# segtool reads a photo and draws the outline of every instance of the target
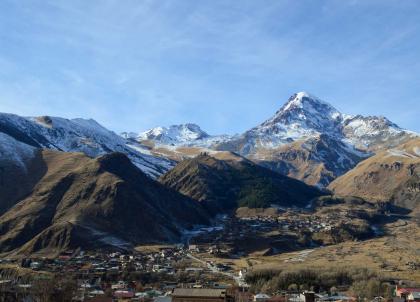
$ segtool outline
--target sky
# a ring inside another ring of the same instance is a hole
[[[283,105],[292,94],[304,90],[330,103],[345,114],[384,115],[401,127],[420,132],[420,0],[242,0],[238,1],[200,0],[90,0],[38,0],[1,0],[0,5],[0,111],[27,116],[49,115],[69,118],[80,117],[94,119],[115,132],[129,131],[138,132],[154,127],[188,122],[197,123],[210,134],[240,133],[264,121]]]

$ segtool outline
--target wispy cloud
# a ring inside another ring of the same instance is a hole
[[[341,1],[337,0],[321,1],[217,1],[169,0],[155,1],[113,0],[91,1],[38,0],[14,1],[7,0],[0,3],[0,110],[28,115],[39,114],[92,117],[117,131],[128,130],[136,131],[157,125],[191,121],[202,124],[205,129],[214,133],[243,131],[266,118],[283,103],[286,98],[297,90],[308,90],[350,113],[383,114],[409,128],[420,130],[415,116],[405,114],[404,103],[411,107],[411,112],[420,112],[418,98],[420,87],[416,76],[420,71],[418,48],[420,44],[420,27],[417,21],[420,8],[415,0],[400,2],[391,0]]]

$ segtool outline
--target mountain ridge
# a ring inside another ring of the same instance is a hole
[[[216,209],[215,213],[227,210],[233,209],[239,206],[258,207],[269,207],[272,203],[287,207],[304,207],[315,197],[323,195],[317,188],[309,186],[298,180],[282,175],[258,165],[247,159],[237,155],[225,156],[219,159],[206,153],[203,153],[193,158],[184,160],[179,163],[171,170],[160,177],[159,182],[183,194],[203,203],[210,209]]]
[[[146,175],[131,162],[124,153],[109,153],[96,158],[91,158],[82,153],[63,152],[43,149],[38,158],[47,168],[42,176],[37,180],[27,196],[23,196],[19,201],[0,216],[0,252],[5,253],[29,254],[46,252],[53,253],[66,249],[82,248],[87,249],[101,248],[126,249],[140,243],[175,242],[179,240],[182,230],[197,224],[208,222],[208,216],[198,203],[160,184]]]
[[[273,204],[283,207],[306,207],[313,198],[329,193],[326,187],[339,196],[353,195],[370,200],[394,204],[418,212],[420,147],[418,134],[403,129],[384,117],[349,116],[341,113],[331,105],[307,93],[293,94],[273,116],[242,134],[231,136],[211,136],[194,123],[158,128],[141,134],[125,133],[121,137],[91,119],[67,119],[49,116],[21,117],[11,114],[0,114],[0,252],[22,254],[56,252],[71,248],[108,248],[127,249],[136,244],[178,241],[183,230],[197,224],[208,222],[210,216],[229,212],[239,206],[256,207],[267,207]]]
[[[16,140],[36,148],[45,148],[59,151],[70,152],[82,152],[91,157],[95,157],[110,152],[122,152],[128,155],[135,164],[151,177],[156,177],[168,170],[173,166],[173,162],[165,158],[155,156],[139,152],[137,146],[130,145],[128,141],[120,136],[102,126],[97,122],[92,119],[80,119],[82,118],[68,119],[48,116],[30,117],[23,117],[13,114],[0,113],[0,132],[5,133]]]
[[[174,154],[174,159],[181,158],[187,158],[197,154],[197,151],[232,151],[283,174],[305,181],[310,185],[327,186],[332,180],[350,170],[360,161],[371,156],[379,149],[396,146],[418,135],[418,134],[401,128],[384,117],[355,115],[355,116],[343,114],[328,103],[306,92],[300,92],[292,95],[284,105],[271,117],[260,124],[240,134],[231,136],[227,135],[209,136],[191,139],[173,140],[169,146],[162,140],[151,137],[137,137],[138,143],[145,143],[151,146],[148,152],[159,155],[169,155]],[[311,170],[321,170],[316,178],[307,178],[304,171],[309,165]],[[296,151],[296,145],[307,146],[325,146],[325,148],[305,148]],[[334,152],[327,150],[327,146],[334,146],[339,151]],[[302,152],[307,155],[299,157]]]
[[[390,149],[379,152],[375,155],[361,162],[353,169],[333,181],[328,187],[330,189],[337,194],[342,195],[350,195],[360,197],[368,200],[384,202],[393,202],[395,205],[420,212],[420,138],[416,138],[398,146]]]

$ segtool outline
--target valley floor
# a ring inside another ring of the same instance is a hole
[[[309,269],[313,272],[344,271],[366,268],[369,272],[373,272],[382,280],[388,280],[392,284],[402,281],[406,284],[420,284],[420,221],[408,217],[385,224],[383,228],[384,234],[364,240],[348,241],[326,246],[297,249],[289,252],[281,252],[266,256],[267,248],[259,249],[254,245],[253,251],[245,255],[229,257],[222,253],[214,246],[207,244],[206,250],[203,245],[191,243],[186,247],[167,245],[144,246],[138,247],[133,255],[89,253],[77,256],[63,255],[55,259],[32,260],[23,268],[23,263],[7,261],[0,265],[1,288],[12,293],[18,290],[22,291],[26,286],[30,286],[34,295],[43,293],[38,291],[46,284],[39,281],[62,280],[73,285],[71,293],[76,296],[93,297],[97,295],[115,295],[127,291],[132,294],[153,296],[163,295],[175,287],[188,285],[208,288],[238,286],[254,286],[248,282],[247,276],[260,271],[275,271],[296,272]],[[274,223],[269,221],[261,227],[266,228]],[[232,222],[226,218],[225,226]],[[215,228],[213,232],[221,232],[220,228]],[[268,214],[273,215],[272,210],[268,210]]]
[[[268,269],[279,269],[287,271],[295,271],[301,269],[356,268],[367,268],[377,272],[384,278],[388,278],[391,280],[405,280],[420,283],[420,226],[418,222],[407,220],[399,220],[386,226],[386,235],[362,241],[348,241],[333,245],[277,254],[270,256],[263,256],[261,252],[256,252],[239,259],[229,259],[219,258],[209,255],[203,255],[204,260],[222,263],[230,263],[236,270],[245,269],[249,271],[254,271]]]

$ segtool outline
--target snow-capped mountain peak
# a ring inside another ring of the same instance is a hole
[[[160,145],[165,145],[216,148],[231,148],[232,141],[238,141],[245,155],[262,147],[266,149],[275,148],[295,141],[316,138],[325,135],[344,142],[362,150],[372,150],[388,141],[394,141],[398,142],[404,140],[408,135],[413,136],[417,135],[401,128],[384,117],[369,116],[365,117],[360,115],[353,116],[342,113],[329,103],[307,92],[299,92],[292,95],[284,105],[268,120],[238,136],[210,136],[197,125],[193,124],[184,124],[165,127],[156,127],[138,135],[137,141],[150,140]]]
[[[330,104],[306,92],[300,92],[292,95],[284,105],[270,118],[261,124],[251,129],[244,134],[245,143],[242,144],[247,152],[253,152],[260,147],[265,148],[276,148],[294,141],[320,137],[320,135],[325,135],[329,136],[363,150],[374,150],[384,144],[397,143],[401,142],[408,137],[417,135],[401,128],[384,117],[380,116],[366,116],[358,115],[354,116],[343,114]]]
[[[280,122],[286,124],[292,124],[298,122],[306,124],[308,127],[315,128],[315,130],[325,130],[324,127],[342,121],[343,117],[341,113],[338,110],[328,103],[306,92],[300,92],[291,96],[284,106],[277,112],[271,120],[273,122]]]
[[[276,114],[284,113],[298,109],[310,114],[327,113],[331,113],[332,116],[335,117],[341,116],[341,113],[330,104],[311,94],[307,92],[298,92],[291,96],[285,104],[281,108]]]
[[[252,129],[251,132],[265,136],[270,135],[274,135],[280,143],[287,139],[293,139],[317,136],[322,133],[329,133],[333,135],[339,131],[338,125],[343,121],[343,115],[330,104],[306,92],[300,92],[291,96],[287,102],[275,113],[275,115],[260,125]]]
[[[165,144],[173,144],[184,143],[196,141],[210,136],[197,125],[192,123],[188,123],[186,124],[172,125],[168,127],[156,127],[144,132],[139,134],[138,139],[141,140],[153,140]]]
[[[304,91],[293,94],[283,106],[280,110],[282,111],[286,111],[293,108],[299,108],[303,109],[306,106],[311,105],[315,103],[325,105],[331,107],[333,107],[332,106],[324,101],[313,95],[307,92]]]

